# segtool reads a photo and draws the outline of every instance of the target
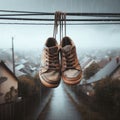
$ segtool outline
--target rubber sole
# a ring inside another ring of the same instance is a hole
[[[80,83],[82,76],[82,74],[76,78],[70,79],[63,76],[62,77],[63,82],[64,80],[64,83],[71,85],[75,85],[79,83]]]
[[[49,88],[55,88],[59,86],[60,80],[57,80],[59,81],[55,84],[56,83],[53,84],[46,81],[40,76],[39,75],[41,83],[45,86]]]

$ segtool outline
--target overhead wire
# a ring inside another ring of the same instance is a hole
[[[41,14],[39,13],[43,14],[43,13],[47,14],[47,12],[38,12],[26,11],[21,11],[9,10],[0,10],[0,12],[4,12],[7,13],[5,12],[16,13],[38,13]]]
[[[9,25],[49,25],[47,26],[51,25],[55,25],[52,23],[27,23],[19,22],[21,23],[17,22],[0,22],[0,24]],[[114,24],[119,25],[120,23],[120,22],[118,23],[119,22],[115,22],[105,23],[107,22],[101,23],[96,23],[98,22],[94,23],[66,23],[66,25],[113,25]]]
[[[3,14],[0,14],[0,16],[13,16],[11,15],[15,16],[19,16],[32,15],[53,15],[54,17],[54,13],[46,12],[40,12],[26,11],[22,11],[8,10],[0,10],[0,12],[2,12],[6,13],[7,12],[12,13],[12,14],[5,14],[7,15]],[[75,13],[69,12],[65,14],[68,16],[88,16],[103,17],[120,17],[120,13],[108,13],[110,12],[106,13],[89,13],[83,12],[81,13],[77,12]],[[19,14],[14,14],[13,13],[19,13]],[[21,13],[23,13],[25,14],[20,14]]]
[[[38,13],[21,13],[23,14],[19,13],[21,14],[15,14],[12,13],[8,14],[0,14],[0,16],[37,16],[44,15],[45,16],[50,14]]]
[[[0,17],[0,20],[16,20],[29,21],[54,21],[54,19],[44,18],[25,18],[11,17]],[[85,18],[81,19],[83,18],[79,19],[67,19],[66,17],[66,21],[103,21],[101,22],[108,21],[120,21],[120,18],[113,19],[112,17],[112,19],[108,18],[104,18],[103,20],[103,18],[99,19],[95,19],[91,18],[91,19],[86,18],[85,20]]]
[[[6,24],[27,25],[53,25],[53,23],[48,23],[46,22],[49,21],[54,21],[54,18],[47,18],[41,17],[43,18],[38,17],[36,18],[32,16],[53,16],[54,14],[55,13],[45,12],[39,12],[27,11],[23,11],[7,10],[0,10],[0,12],[4,13],[5,14],[0,14],[0,21],[2,20],[3,21],[18,21],[16,22],[5,22],[7,23],[3,22],[0,22],[1,25],[2,24]],[[71,17],[67,18],[66,17],[67,25],[95,25],[108,24],[106,25],[113,24],[120,24],[119,21],[120,23],[120,13],[77,13],[79,12],[75,13],[73,13],[69,12],[65,14],[68,16],[78,16],[81,18],[73,18],[75,17],[69,18]],[[39,22],[43,21],[47,23],[28,23],[27,22],[29,21]],[[19,22],[22,21],[26,21],[26,23],[21,23]],[[25,17],[21,17],[23,16],[27,16],[27,18]],[[84,16],[88,17],[86,18],[82,17]],[[94,18],[89,18],[89,17],[93,17]],[[73,22],[74,23],[69,23],[69,22]],[[63,22],[62,19],[61,21]],[[75,23],[78,22],[80,23]],[[15,16],[17,17],[14,17]],[[31,16],[33,17],[30,17]],[[82,23],[83,22],[85,23]]]

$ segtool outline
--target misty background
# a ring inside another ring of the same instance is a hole
[[[112,13],[120,13],[120,0],[68,0],[60,0],[62,1],[56,0],[0,0],[0,10],[30,11],[39,12],[53,12],[57,11],[70,12],[88,12],[103,13],[107,12]],[[67,36],[71,37],[75,43],[77,47],[86,49],[87,48],[119,48],[120,40],[120,25],[116,24],[108,24],[98,25],[94,24],[96,25],[67,25]],[[45,42],[48,37],[52,37],[53,33],[53,25],[16,25],[0,24],[0,48],[11,48],[11,40],[13,36],[14,38],[15,49],[40,49],[44,47]],[[0,23],[4,22],[8,22],[10,21],[4,20],[0,20]],[[42,18],[42,15],[41,17],[37,16],[34,16],[34,18]],[[57,37],[58,43],[60,42],[59,37]],[[45,18],[50,18],[50,16],[45,16]],[[9,22],[13,22],[15,21],[11,21]],[[16,21],[14,22],[18,22],[20,21]],[[29,20],[28,22],[25,23],[29,23]]]

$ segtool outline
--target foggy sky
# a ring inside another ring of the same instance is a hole
[[[0,9],[3,10],[20,10],[25,11],[54,12],[56,11],[73,12],[120,12],[120,0],[0,0]],[[107,25],[91,26],[87,25],[83,26],[84,25],[80,26],[67,26],[67,35],[71,37],[77,45],[77,46],[86,48],[91,47],[119,47],[120,41],[120,25]],[[16,49],[17,48],[36,48],[43,47],[44,43],[47,38],[52,36],[53,32],[53,26],[29,26],[9,25],[1,25],[0,23],[0,48],[10,48],[11,46],[11,40],[12,36],[14,37],[14,41]],[[59,43],[59,39],[58,37],[58,41]]]
[[[53,12],[57,10],[57,11],[60,10],[68,12],[120,12],[120,0],[0,0],[0,9],[4,9],[19,10],[23,10],[38,11],[49,12]]]

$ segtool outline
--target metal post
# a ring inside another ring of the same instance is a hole
[[[15,75],[15,67],[14,54],[14,37],[12,37],[12,55],[13,67],[13,72]]]

